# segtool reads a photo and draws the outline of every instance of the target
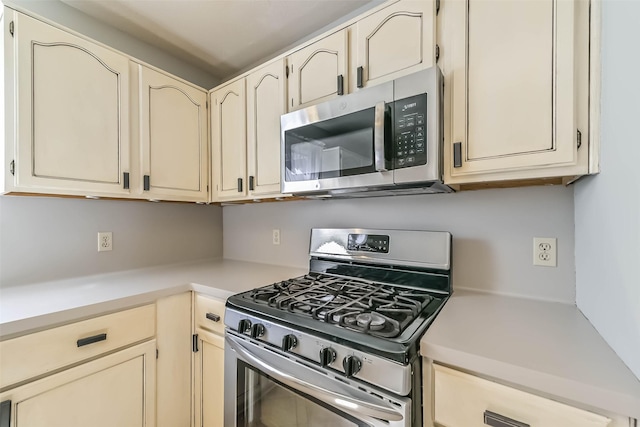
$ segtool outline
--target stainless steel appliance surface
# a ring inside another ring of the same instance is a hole
[[[440,69],[436,66],[413,74],[281,116],[281,180],[283,193],[338,197],[450,192],[450,188],[442,183],[443,165],[443,120],[442,105],[443,79]]]
[[[405,427],[422,425],[421,359],[419,355],[419,340],[451,294],[451,234],[444,232],[355,229],[312,229],[310,245],[310,266],[308,274],[235,295],[228,299],[225,314],[225,426],[250,427],[275,426],[376,426]]]

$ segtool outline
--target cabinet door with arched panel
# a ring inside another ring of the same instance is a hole
[[[348,89],[347,62],[347,30],[343,29],[297,51],[287,57],[287,62],[289,69],[289,111],[295,110],[319,103],[345,94]]]
[[[13,191],[79,195],[98,195],[124,197],[129,196],[130,150],[129,123],[129,59],[111,50],[17,12],[6,9],[13,33],[11,48],[15,50],[12,75],[15,83],[15,143],[9,153],[15,157]]]
[[[356,53],[351,53],[355,61],[351,63],[351,83],[352,87],[360,88],[375,85],[423,69],[428,68],[435,64],[435,19],[436,13],[434,1],[430,0],[413,1],[409,0],[404,0],[393,4],[370,15],[358,21],[352,28],[352,36],[355,40]]]
[[[246,79],[247,93],[247,147],[248,169],[248,190],[251,196],[272,195],[279,195],[280,189],[280,116],[285,113],[285,101],[286,103],[284,60],[278,60],[249,74]]]
[[[141,148],[139,195],[146,198],[152,199],[206,202],[208,198],[207,147],[207,92],[170,76],[140,65],[139,69],[140,121],[139,131]]]
[[[246,170],[246,114],[245,79],[241,78],[212,92],[211,97],[212,106],[211,110],[212,154],[213,200],[237,200],[242,199],[247,195]]]

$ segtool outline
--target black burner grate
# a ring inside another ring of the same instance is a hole
[[[345,328],[378,337],[391,338],[398,336],[423,310],[434,299],[428,293],[410,288],[379,283],[356,278],[348,278],[319,274],[317,275],[308,275],[280,282],[252,291],[247,295],[255,302]]]

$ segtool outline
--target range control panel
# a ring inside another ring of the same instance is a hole
[[[348,234],[347,250],[384,253],[389,253],[389,236],[385,235],[357,234]]]
[[[426,126],[427,104],[427,93],[399,100],[394,102],[394,169],[427,164],[426,145]]]

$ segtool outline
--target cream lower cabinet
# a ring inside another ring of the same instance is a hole
[[[288,102],[288,110],[292,111],[325,101],[347,93],[348,89],[348,47],[347,42],[348,38],[346,29],[342,29],[293,53],[286,58],[289,69]]]
[[[195,427],[220,427],[224,425],[224,326],[223,319],[225,302],[200,295],[195,295],[195,322],[197,347],[195,368]]]
[[[63,427],[150,427],[155,426],[155,340],[147,342],[115,353],[10,390],[0,393],[3,414],[0,418],[9,419],[8,425],[12,427],[37,427],[42,426]]]
[[[208,202],[208,135],[207,92],[170,76],[138,64],[133,67],[138,72],[139,116],[139,138],[141,158],[139,171],[138,196],[151,199]]]
[[[192,292],[186,292],[157,300],[156,306],[156,338],[158,350],[156,364],[157,427],[190,427],[192,418],[193,396],[193,362],[194,354],[192,350]]]
[[[4,191],[127,197],[130,193],[127,176],[130,172],[129,104],[129,61],[127,57],[5,7],[4,27],[5,47],[5,81],[10,82],[5,91],[15,94],[15,102],[7,118],[7,124],[11,127],[6,144],[5,160],[9,165]]]
[[[436,15],[435,1],[429,0],[414,1],[408,0],[401,0],[360,20],[351,27],[351,59],[349,84],[352,92],[358,88],[372,86],[414,72],[431,67],[435,62]]]
[[[447,427],[521,426],[538,427],[630,427],[629,418],[618,416],[602,415],[577,408],[455,370],[434,364],[433,368],[434,386],[434,417],[436,426]]]
[[[553,177],[567,177],[588,173],[589,129],[588,117],[589,29],[589,1],[571,0],[505,1],[461,1],[442,2],[439,19],[441,57],[439,62],[445,76],[446,137],[445,156],[445,182],[451,184]]]
[[[0,418],[2,426],[21,427],[57,426],[72,427],[121,427],[154,427],[156,423],[156,368],[155,305],[148,305],[66,325],[0,342],[0,389]]]

